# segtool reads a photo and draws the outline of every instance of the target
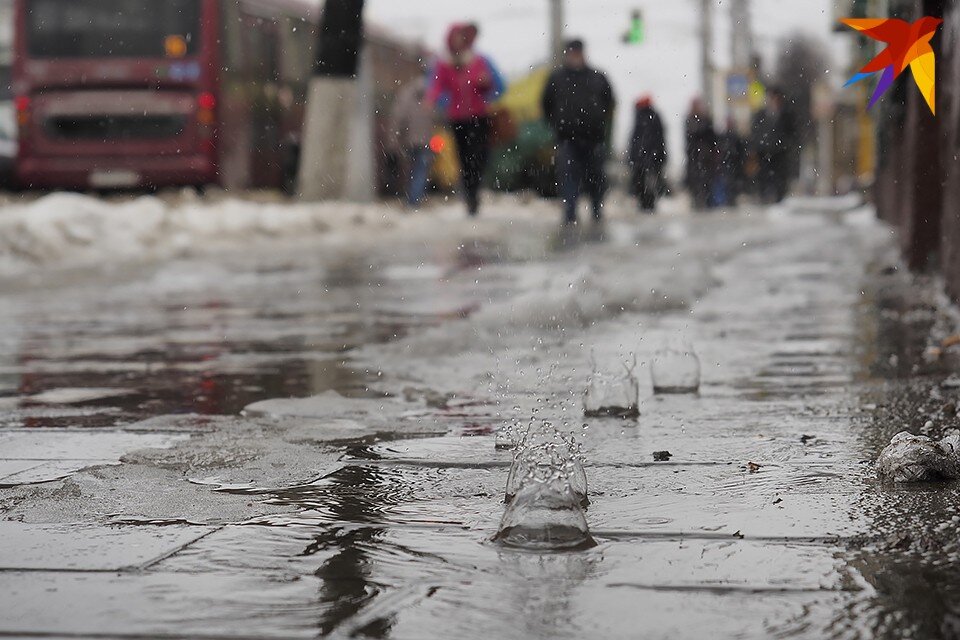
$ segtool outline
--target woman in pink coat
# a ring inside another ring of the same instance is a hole
[[[478,33],[477,26],[470,24],[454,24],[449,30],[447,38],[449,58],[437,62],[432,72],[427,99],[441,108],[446,116],[455,139],[461,167],[463,187],[469,215],[476,215],[479,209],[479,190],[488,157],[490,124],[490,105],[503,91],[503,80],[493,64],[485,57],[474,52],[473,45]]]

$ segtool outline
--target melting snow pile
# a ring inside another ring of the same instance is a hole
[[[379,203],[357,203],[337,202],[307,203],[283,201],[267,203],[229,198],[192,199],[185,196],[175,199],[147,196],[130,199],[107,200],[75,193],[55,193],[33,201],[8,205],[0,209],[0,274],[17,274],[37,268],[111,264],[120,262],[157,260],[204,251],[235,248],[259,241],[282,239],[298,240],[337,234],[352,240],[375,229],[390,230],[405,229],[418,236],[437,226],[436,221],[441,219],[446,223],[439,228],[455,227],[465,219],[458,202],[433,207],[429,216],[405,216],[399,209]],[[503,199],[502,205],[485,212],[485,218],[536,218],[551,202],[518,210],[513,200]]]
[[[5,207],[0,213],[0,272],[19,272],[35,266],[93,264],[126,260],[159,258],[230,241],[323,232],[339,226],[344,227],[373,222],[374,213],[369,206],[334,203],[315,205],[266,204],[233,200],[214,202],[195,201],[177,204],[169,203],[160,198],[146,196],[130,200],[108,201],[80,194],[54,193],[32,202]]]
[[[877,463],[879,476],[885,480],[895,482],[913,482],[952,479],[960,477],[960,431],[952,430],[939,442],[923,435],[913,435],[907,432],[900,432],[892,438],[891,442],[881,453]]]

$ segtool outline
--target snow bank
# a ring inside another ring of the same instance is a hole
[[[400,209],[379,203],[364,204],[337,202],[314,203],[280,202],[265,203],[236,199],[213,200],[183,199],[177,201],[149,196],[120,200],[107,200],[74,193],[55,193],[27,203],[9,205],[0,209],[0,275],[15,275],[40,268],[88,266],[160,259],[281,238],[297,238],[336,234],[363,235],[372,230],[388,231],[400,227],[415,232],[426,230],[438,220],[463,222],[465,217],[459,203],[452,202],[432,208],[427,214],[407,215]],[[545,206],[555,213],[549,202],[531,207],[517,207],[515,201],[501,199],[498,216],[495,206],[484,218],[501,219],[505,216],[542,216]]]
[[[341,204],[307,205],[265,204],[236,200],[208,203],[196,202],[178,206],[156,197],[142,197],[131,200],[112,202],[80,194],[56,193],[23,205],[15,205],[0,211],[0,272],[16,272],[39,266],[55,265],[64,266],[159,258],[233,240],[244,240],[327,231],[335,227],[383,222],[382,211],[376,213],[369,207]]]

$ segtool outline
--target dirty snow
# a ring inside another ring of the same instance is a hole
[[[877,463],[878,473],[882,479],[894,482],[916,482],[953,479],[960,477],[960,432],[953,430],[938,442],[924,435],[914,435],[904,431],[895,435],[888,446],[881,452]]]
[[[290,201],[257,202],[251,199],[209,197],[201,200],[184,194],[177,198],[147,196],[109,200],[75,193],[56,193],[31,201],[0,206],[0,277],[18,275],[48,268],[105,267],[190,256],[220,249],[243,248],[278,240],[304,240],[324,238],[332,242],[364,242],[372,232],[384,233],[437,234],[436,222],[463,222],[464,215],[460,203],[451,199],[445,202],[439,198],[425,214],[406,214],[403,209],[378,203],[364,204],[339,202],[305,203]],[[520,205],[514,197],[491,195],[482,219],[471,226],[480,230],[492,220],[556,219],[557,214],[552,202],[534,201]],[[174,279],[190,281],[189,274],[177,273]]]

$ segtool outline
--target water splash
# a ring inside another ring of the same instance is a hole
[[[634,373],[637,364],[635,355],[631,365],[622,362],[624,373],[612,373],[600,371],[591,353],[592,372],[588,380],[587,386],[583,396],[583,405],[584,415],[588,417],[601,417],[634,418],[639,417],[639,384]]]
[[[505,492],[505,502],[509,504],[520,491],[526,483],[532,480],[546,481],[555,476],[562,478],[569,486],[571,491],[581,505],[589,505],[587,480],[581,457],[573,442],[560,441],[561,443],[543,443],[523,449],[515,456],[508,475]]]
[[[587,478],[583,466],[580,446],[572,434],[561,433],[551,421],[531,419],[517,446],[505,489],[505,499],[507,506],[495,539],[505,545],[537,550],[587,548],[595,544],[590,536],[584,510],[588,502]]]
[[[495,436],[495,448],[498,450],[514,450],[520,445],[524,437],[525,431],[523,423],[518,419],[514,419],[501,425],[497,430]]]
[[[697,393],[700,385],[701,371],[700,361],[692,346],[687,341],[675,341],[655,353],[651,366],[651,372],[654,394],[688,394]]]
[[[495,541],[508,546],[536,550],[575,550],[593,547],[596,543],[591,536],[584,512],[578,499],[573,492],[567,477],[562,471],[557,470],[546,477],[534,471],[525,477],[518,492],[505,510]]]

